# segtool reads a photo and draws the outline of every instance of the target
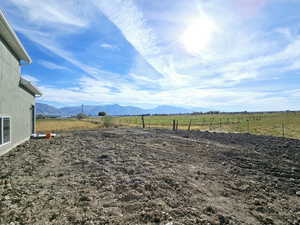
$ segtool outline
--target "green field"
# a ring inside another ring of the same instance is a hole
[[[146,128],[165,128],[172,129],[173,120],[178,121],[178,129],[187,129],[191,120],[191,130],[203,130],[221,132],[234,132],[249,133],[263,135],[283,136],[287,137],[300,139],[300,112],[286,112],[284,113],[267,113],[245,114],[212,114],[190,115],[146,116],[144,118]],[[114,125],[123,126],[142,127],[141,116],[128,116],[126,117],[112,117],[111,121]],[[90,120],[101,120],[101,119],[93,118]]]

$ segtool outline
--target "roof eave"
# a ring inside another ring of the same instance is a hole
[[[19,85],[20,83],[20,86],[24,88],[27,92],[31,93],[34,97],[38,97],[42,96],[42,95],[41,91],[37,90],[39,89],[37,88],[28,81],[25,79],[21,77],[20,80]]]
[[[24,61],[29,64],[33,63],[31,58],[20,41],[16,34],[5,17],[2,11],[0,9],[0,25],[3,25],[5,30],[8,33],[4,33],[2,34],[4,39],[7,43],[12,49],[18,58],[19,62]]]

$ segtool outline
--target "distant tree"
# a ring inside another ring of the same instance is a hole
[[[195,115],[199,115],[204,113],[202,112],[193,112],[190,114]]]
[[[219,114],[221,112],[217,111],[210,111],[206,112],[206,114]]]
[[[37,114],[36,117],[37,120],[41,119],[45,119],[46,117],[46,116],[41,114]]]
[[[83,113],[80,113],[76,115],[76,118],[80,120],[88,117],[87,116],[87,115]]]
[[[98,116],[106,116],[106,112],[100,112],[99,111]]]

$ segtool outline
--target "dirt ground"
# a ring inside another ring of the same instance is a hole
[[[90,131],[79,131],[63,133],[55,139],[47,140],[32,140],[18,147],[0,158],[0,224],[20,225],[37,224],[150,224],[172,225],[191,224],[263,224],[267,225],[276,224],[300,225],[300,140],[257,136],[245,134],[228,134],[201,132],[194,131],[189,135],[185,132],[174,132],[160,129],[146,130],[131,128],[115,128]]]

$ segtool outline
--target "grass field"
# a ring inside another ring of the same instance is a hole
[[[178,121],[178,129],[188,129],[189,124],[191,121],[191,130],[197,130],[223,132],[232,132],[249,133],[261,135],[283,136],[287,137],[300,139],[300,112],[287,112],[285,113],[268,113],[246,114],[214,114],[192,115],[146,116],[144,118],[146,128],[163,128],[172,129],[173,124],[173,120]],[[125,117],[91,117],[83,120],[73,119],[46,119],[37,121],[37,132],[49,132],[71,130],[93,129],[101,127],[119,126],[138,127],[142,127],[141,116],[127,116]]]
[[[37,132],[46,132],[44,133],[51,132],[60,131],[75,130],[90,129],[94,129],[100,127],[100,125],[98,124],[87,121],[75,119],[40,119],[42,120],[37,120]]]
[[[146,128],[165,128],[172,129],[173,120],[178,121],[178,129],[187,129],[191,120],[191,130],[204,130],[222,132],[220,131],[229,132],[234,132],[249,133],[261,135],[283,136],[287,137],[300,139],[300,112],[287,112],[285,113],[268,113],[246,114],[215,114],[193,115],[155,116],[145,116],[144,119]],[[141,116],[129,116],[127,117],[112,117],[112,123],[119,126],[123,126],[142,127]],[[98,118],[97,120],[102,120]]]

